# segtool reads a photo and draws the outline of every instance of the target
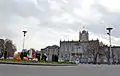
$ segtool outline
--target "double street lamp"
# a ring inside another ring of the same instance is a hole
[[[109,63],[112,64],[113,62],[112,54],[111,45],[111,30],[114,28],[106,28],[107,31],[108,29],[108,33],[107,33],[109,36],[109,44],[110,42],[109,51],[109,57],[110,55],[109,59]]]

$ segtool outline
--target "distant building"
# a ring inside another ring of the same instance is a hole
[[[47,46],[47,47],[40,50],[41,54],[47,54],[49,62],[50,61],[52,61],[52,55],[56,55],[61,59],[65,60],[66,61],[74,61],[78,58],[83,60],[86,59],[87,59],[87,62],[90,61],[94,62],[96,59],[96,62],[105,63],[103,62],[108,62],[110,57],[109,47],[101,42],[100,43],[98,39],[96,40],[89,40],[89,35],[88,31],[84,30],[80,32],[79,33],[79,40],[77,41],[71,40],[73,41],[61,41],[60,39],[60,47],[56,45],[51,46]],[[112,49],[112,51],[114,62],[120,62],[120,46],[113,46]]]
[[[112,52],[113,62],[119,62],[120,64],[120,46],[113,46],[111,50],[112,50]],[[109,47],[107,48],[109,49]],[[110,50],[108,50],[108,51],[109,51]]]
[[[41,49],[40,53],[42,54],[46,54],[48,58],[48,61],[52,61],[52,55],[56,55],[59,56],[59,49],[60,47],[56,45],[52,45],[54,46],[48,46],[45,48]]]
[[[92,61],[93,59],[92,53],[89,52],[88,48],[88,46],[90,50],[91,48],[91,52],[93,48],[93,51],[95,48],[95,52],[97,52],[101,49],[98,48],[101,46],[101,42],[100,44],[99,40],[89,40],[89,35],[88,31],[84,30],[83,31],[79,33],[79,40],[77,41],[60,41],[60,53],[59,57],[64,59],[64,60],[68,61],[72,60],[73,61],[77,58],[82,58],[86,59],[90,58]]]
[[[76,58],[90,58],[88,57],[92,58],[89,54],[88,50],[88,46],[91,44],[92,44],[94,45],[89,48],[94,48],[94,46],[97,48],[95,48],[97,52],[99,49],[99,45],[100,47],[99,42],[98,40],[91,40],[89,41],[81,41],[83,42],[75,41],[60,41],[60,56],[59,57],[64,59],[68,61],[69,59],[70,61],[70,57],[73,62]]]

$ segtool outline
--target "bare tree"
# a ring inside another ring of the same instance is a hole
[[[12,40],[8,39],[5,39],[5,43],[4,46],[6,53],[7,51],[7,56],[9,57],[13,57],[15,52],[17,51],[16,47],[13,43]]]
[[[0,59],[3,55],[4,51],[4,39],[0,39]]]
[[[12,48],[13,52],[16,52],[17,50],[17,48],[15,44],[12,44]]]
[[[87,52],[89,56],[89,57],[93,58],[93,61],[96,65],[97,61],[97,58],[99,54],[99,41],[97,40],[95,41],[90,41],[88,44],[87,48]]]
[[[106,45],[102,45],[102,47],[100,44],[99,49],[99,57],[100,63],[103,63],[106,58],[107,60],[108,56],[108,50]]]

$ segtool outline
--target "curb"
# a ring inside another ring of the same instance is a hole
[[[6,64],[19,65],[27,65],[40,66],[76,66],[78,64],[43,64],[31,63],[25,63],[13,62],[15,63],[11,62],[0,62],[0,64]]]

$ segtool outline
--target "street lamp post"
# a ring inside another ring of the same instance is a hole
[[[25,42],[25,38],[27,31],[21,31],[24,33],[23,44],[23,49],[24,51]]]
[[[110,54],[109,52],[110,55],[109,62],[111,65],[113,61],[112,56],[111,43],[111,30],[114,28],[106,28],[107,31],[108,29],[108,33],[107,33],[109,36],[109,44],[110,42],[109,50]]]

